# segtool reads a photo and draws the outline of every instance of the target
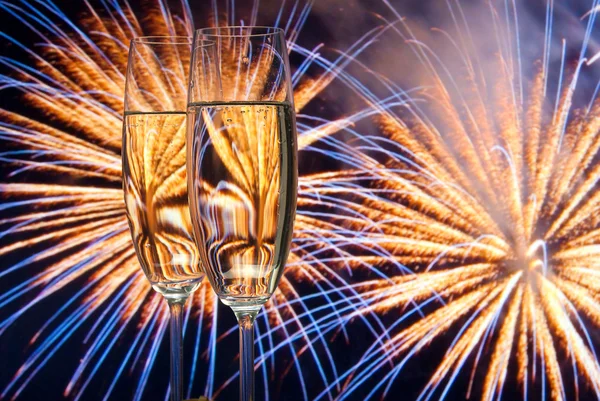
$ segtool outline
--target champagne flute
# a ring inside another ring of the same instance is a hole
[[[188,108],[188,187],[193,227],[201,261],[213,288],[223,303],[231,307],[239,323],[240,341],[240,400],[248,401],[254,400],[254,348],[253,325],[256,315],[278,286],[290,248],[297,198],[297,155],[295,118],[288,56],[283,31],[277,28],[244,26],[209,28],[195,31],[195,45],[206,39],[216,44],[216,58],[205,58],[201,49],[192,53]]]
[[[135,250],[144,273],[154,289],[164,296],[169,306],[170,314],[170,345],[171,355],[170,396],[172,401],[182,401],[182,315],[184,304],[192,292],[198,288],[204,275],[199,262],[199,255],[193,240],[187,193],[186,164],[186,114],[187,86],[192,38],[171,36],[159,37],[135,37],[130,45],[125,88],[125,107],[123,133],[123,184],[126,210]],[[210,44],[200,43],[208,49]]]

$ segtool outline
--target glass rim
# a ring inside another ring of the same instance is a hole
[[[138,36],[131,39],[132,44],[143,44],[147,45],[154,44],[159,44],[172,45],[183,44],[192,45],[193,41],[192,37],[188,36],[166,36],[154,35],[152,36]]]
[[[285,34],[282,28],[270,26],[254,26],[239,25],[235,26],[208,27],[195,30],[195,35],[199,35],[205,37],[247,37],[270,36]],[[247,34],[239,33],[234,32],[237,30],[242,31],[251,31]]]

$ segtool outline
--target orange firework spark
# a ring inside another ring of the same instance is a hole
[[[361,138],[355,146],[370,150],[371,157],[357,158],[357,171],[369,185],[357,190],[347,206],[367,218],[349,221],[350,230],[360,234],[366,247],[353,253],[372,265],[401,264],[411,273],[362,282],[355,286],[369,305],[366,310],[388,315],[400,311],[383,345],[373,345],[354,367],[339,377],[344,388],[337,400],[350,399],[394,359],[384,378],[365,390],[366,399],[388,392],[399,374],[419,351],[444,337],[452,339],[417,400],[445,399],[463,371],[472,368],[466,394],[482,400],[499,400],[511,380],[520,384],[521,397],[558,400],[600,398],[600,368],[591,331],[600,327],[598,256],[600,205],[598,152],[600,148],[600,101],[595,95],[587,108],[573,109],[577,85],[590,56],[587,47],[596,10],[589,14],[580,57],[569,76],[561,66],[556,102],[550,106],[548,85],[550,70],[547,55],[532,67],[538,71],[527,86],[520,74],[522,59],[510,49],[520,35],[500,27],[516,25],[516,5],[511,6],[515,16],[502,20],[493,6],[487,36],[498,38],[496,60],[484,68],[477,56],[466,56],[470,49],[464,42],[468,27],[456,23],[457,35],[446,34],[462,59],[461,73],[448,76],[450,70],[403,20],[391,25],[422,62],[428,81],[422,94],[428,101],[426,107],[408,98],[406,108],[383,108],[378,118],[384,137]],[[391,256],[381,257],[365,250],[377,246]],[[458,16],[464,11],[448,2],[449,11]],[[547,25],[545,50],[551,43],[551,25]],[[551,0],[546,11],[551,15]]]
[[[16,398],[59,348],[87,321],[96,320],[86,337],[88,347],[63,395],[80,399],[103,362],[107,350],[114,349],[125,328],[134,324],[138,330],[133,342],[105,394],[105,399],[111,396],[124,368],[134,369],[142,354],[146,355],[146,367],[140,377],[134,399],[141,398],[166,327],[167,310],[142,273],[133,249],[125,215],[121,185],[121,142],[124,78],[129,38],[142,35],[191,35],[192,29],[191,14],[185,2],[177,9],[158,1],[144,9],[143,18],[138,18],[127,2],[112,3],[99,10],[90,7],[79,25],[72,22],[51,2],[39,8],[26,4],[0,3],[0,8],[39,34],[43,47],[38,54],[8,36],[9,41],[33,60],[33,68],[4,57],[1,62],[11,70],[11,76],[2,76],[3,84],[20,88],[26,106],[43,114],[44,118],[36,118],[8,110],[0,110],[1,139],[11,148],[2,153],[2,160],[12,165],[9,177],[18,177],[25,172],[31,173],[26,180],[0,184],[0,190],[10,201],[2,204],[2,210],[17,210],[2,220],[3,235],[9,234],[15,239],[0,249],[0,256],[21,254],[31,247],[42,247],[34,255],[1,272],[0,277],[8,277],[26,268],[35,273],[0,295],[0,308],[26,298],[28,302],[0,323],[2,333],[35,306],[63,289],[83,284],[68,303],[42,325],[30,342],[34,348],[1,395]],[[328,300],[339,299],[348,311],[358,309],[344,294],[345,281],[326,264],[319,262],[314,250],[336,252],[335,242],[329,239],[341,235],[326,233],[327,223],[300,211],[296,229],[298,233],[289,267],[272,302],[268,304],[264,327],[260,329],[259,348],[264,340],[272,344],[274,335],[283,337],[276,349],[286,347],[294,357],[310,351],[319,369],[324,386],[335,378],[335,366],[330,354],[327,361],[318,361],[316,347],[328,348],[323,335],[343,324],[343,313],[336,311],[321,318],[323,322],[334,322],[322,326],[304,304],[294,286],[298,278],[320,282],[318,288]],[[343,61],[332,63],[291,41],[290,48],[307,59],[296,75],[295,100],[298,112],[343,72]],[[205,283],[195,294],[192,301],[201,326],[211,327],[207,358],[209,363],[206,394],[215,397],[229,382],[214,390],[214,350],[217,342],[215,297]],[[300,128],[299,149],[304,149],[350,125],[362,115],[336,121],[325,121],[317,127],[309,120]],[[311,3],[302,8],[294,7],[289,19],[288,37],[296,39]],[[337,176],[300,178],[303,186],[334,185]],[[323,72],[311,79],[303,73],[317,60]],[[259,364],[266,374],[265,364],[277,349],[262,354]],[[308,396],[299,364],[295,362],[306,400]],[[60,26],[52,22],[44,13],[57,16],[61,21]],[[314,204],[310,193],[303,202],[307,208]]]

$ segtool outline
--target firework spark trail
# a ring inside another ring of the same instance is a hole
[[[473,360],[468,391],[485,401],[501,397],[508,381],[518,381],[523,397],[559,400],[572,398],[569,394],[600,398],[599,366],[591,330],[597,328],[600,316],[597,302],[598,206],[599,167],[594,164],[600,148],[597,95],[581,113],[573,108],[597,8],[595,1],[587,18],[579,57],[571,74],[563,52],[555,102],[548,90],[550,69],[548,54],[553,21],[553,3],[548,1],[545,43],[541,72],[534,64],[531,84],[525,86],[527,66],[521,61],[516,3],[499,2],[505,10],[503,14],[490,7],[491,33],[499,50],[493,69],[494,83],[486,82],[480,58],[470,55],[470,32],[454,17],[456,36],[440,30],[460,51],[465,73],[454,76],[430,46],[420,39],[401,16],[386,25],[408,44],[432,83],[423,85],[428,101],[426,105],[405,97],[406,109],[385,101],[380,104],[378,120],[384,136],[357,137],[352,146],[365,154],[354,159],[355,175],[365,186],[350,197],[342,193],[344,208],[365,219],[348,219],[343,225],[346,237],[361,237],[364,248],[353,248],[349,254],[391,276],[354,285],[368,311],[397,316],[395,322],[386,328],[390,339],[369,348],[356,365],[329,386],[343,385],[343,392],[335,399],[350,399],[359,392],[364,399],[386,395],[400,373],[422,348],[446,335],[454,339],[417,399],[423,400],[448,398],[455,382]],[[566,355],[574,378],[570,388],[561,354]],[[388,269],[390,261],[402,263],[412,275]],[[459,5],[447,2],[452,15],[465,15]],[[398,90],[388,79],[371,72],[390,88]],[[393,257],[369,253],[377,246]],[[327,137],[323,143],[335,143],[336,137]],[[398,361],[387,371],[390,357]],[[508,364],[515,357],[517,369]],[[325,398],[326,390],[316,399]]]
[[[139,34],[167,35],[186,35],[192,31],[190,9],[182,2],[180,14],[160,2],[149,8],[143,21],[136,18],[128,3],[108,2],[100,11],[89,7],[83,30],[51,2],[34,5],[27,2],[14,3],[2,1],[0,8],[38,35],[43,45],[38,54],[8,35],[1,35],[32,60],[32,66],[1,56],[0,61],[13,75],[0,77],[2,88],[19,88],[28,105],[50,117],[44,122],[6,110],[0,110],[1,139],[13,147],[0,155],[2,161],[14,166],[8,176],[13,180],[26,171],[33,171],[40,177],[61,176],[79,183],[91,178],[101,185],[49,185],[43,181],[1,184],[2,193],[14,200],[1,204],[2,210],[24,210],[31,204],[45,209],[40,212],[29,211],[2,220],[2,236],[18,234],[23,240],[8,243],[0,252],[7,256],[37,243],[45,246],[34,255],[2,271],[2,277],[45,263],[50,264],[0,296],[3,309],[25,298],[27,304],[0,322],[0,330],[5,333],[15,321],[58,291],[68,291],[75,278],[86,277],[86,284],[46,321],[31,340],[33,350],[1,395],[15,399],[75,333],[89,326],[92,317],[97,319],[87,333],[88,349],[65,391],[65,396],[80,399],[125,330],[133,324],[140,328],[104,396],[108,400],[121,375],[145,363],[135,391],[135,399],[141,398],[166,327],[166,310],[141,273],[132,250],[122,202],[120,162],[122,96],[128,39]],[[357,291],[346,282],[335,266],[351,267],[346,260],[350,254],[337,245],[347,241],[344,228],[336,223],[337,231],[327,232],[332,226],[310,211],[313,196],[324,198],[349,176],[341,173],[301,178],[301,185],[308,189],[305,215],[300,207],[298,227],[300,235],[295,241],[293,263],[285,276],[258,334],[260,347],[264,337],[283,336],[276,347],[256,359],[265,374],[268,360],[278,350],[287,348],[293,355],[312,354],[324,385],[337,378],[335,364],[325,339],[325,334],[340,331],[353,317],[363,319],[375,337],[384,328],[375,316],[375,326],[357,311],[363,304]],[[291,50],[306,58],[294,75],[296,104],[300,110],[337,78],[359,93],[366,93],[358,80],[343,71],[349,60],[344,56],[332,62],[313,51],[302,48],[295,42],[310,10],[310,3],[302,7],[295,6],[286,26]],[[202,305],[200,312],[196,311],[200,327],[211,325],[208,343],[210,350],[206,395],[213,396],[215,350],[217,342],[215,299],[204,286],[195,294],[194,301]],[[300,149],[317,149],[314,144],[371,115],[364,113],[315,126],[309,115],[300,129]],[[319,291],[305,299],[293,289],[296,276],[313,281]],[[305,301],[322,293],[331,303],[320,317],[306,306]],[[374,40],[376,31],[367,34],[349,50],[354,58]],[[325,71],[315,79],[303,76],[314,64]],[[322,347],[328,356],[326,362],[319,361],[315,347]],[[338,254],[328,264],[319,259],[319,254]],[[195,356],[201,353],[200,328],[197,332]],[[214,3],[214,25],[219,23],[219,13]],[[301,381],[302,371],[296,359],[294,366]],[[353,186],[341,186],[338,190],[351,191]],[[350,158],[343,149],[337,157]],[[256,2],[250,23],[256,19]],[[303,384],[304,399],[310,397]],[[60,19],[62,28],[54,23]]]

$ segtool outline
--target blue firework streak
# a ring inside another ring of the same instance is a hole
[[[190,5],[184,2],[173,5],[157,1],[137,16],[128,2],[104,1],[96,9],[88,4],[86,14],[74,22],[54,2],[2,2],[0,9],[40,38],[37,47],[31,47],[2,32],[2,39],[27,56],[28,62],[1,56],[0,61],[10,73],[0,76],[1,88],[17,88],[27,109],[35,113],[0,110],[0,138],[7,146],[0,155],[8,170],[6,182],[0,185],[4,197],[0,255],[14,262],[1,270],[0,279],[15,283],[0,295],[0,307],[3,312],[0,335],[14,335],[13,328],[21,319],[35,320],[36,308],[55,299],[68,299],[49,316],[45,316],[30,342],[30,350],[2,392],[2,398],[18,398],[25,388],[34,383],[39,372],[52,367],[61,351],[82,337],[85,351],[63,394],[74,399],[88,398],[92,384],[106,374],[106,361],[116,352],[122,357],[103,391],[103,399],[111,399],[124,376],[137,374],[134,400],[142,399],[167,328],[167,310],[158,295],[153,292],[139,268],[131,243],[122,201],[120,159],[122,102],[128,38],[141,35],[189,35],[193,31]],[[287,370],[297,376],[304,399],[310,399],[309,387],[298,358],[306,353],[323,389],[339,379],[328,337],[345,333],[344,327],[351,319],[360,319],[374,338],[379,338],[384,327],[376,316],[357,312],[368,305],[345,277],[352,264],[347,261],[349,244],[361,245],[356,233],[326,217],[337,216],[318,208],[345,209],[347,201],[335,194],[354,191],[353,174],[341,170],[301,176],[300,208],[291,260],[279,289],[257,324],[257,366],[261,369],[265,388],[269,377],[275,375],[278,357],[286,355],[293,361]],[[341,142],[329,143],[326,150],[320,145],[325,139],[377,113],[377,102],[357,79],[343,69],[383,32],[381,28],[369,32],[333,62],[319,54],[320,46],[310,51],[296,43],[312,5],[296,3],[281,8],[275,21],[286,29],[291,51],[302,59],[293,77],[299,114],[300,150],[316,152],[338,164],[356,165],[354,152]],[[219,330],[217,301],[206,284],[196,293],[186,314],[184,335],[193,346],[188,393],[192,393],[195,377],[204,378],[203,394],[216,398],[237,376],[219,382],[215,373],[219,342],[232,331]],[[336,79],[360,95],[367,109],[334,121],[302,114],[302,109]],[[214,1],[212,17],[205,23],[222,24],[235,19],[235,6],[228,2],[222,7]],[[258,17],[259,3],[255,1],[246,23],[255,24]],[[304,296],[296,287],[296,281],[307,282],[311,292]],[[381,257],[392,257],[383,247],[377,251]],[[327,392],[331,398],[342,388],[336,386]],[[356,259],[355,263],[372,267],[369,262]],[[25,251],[32,255],[20,259]],[[312,79],[305,74],[314,71]]]

